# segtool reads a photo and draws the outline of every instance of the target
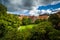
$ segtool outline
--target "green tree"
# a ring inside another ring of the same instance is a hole
[[[1,4],[0,5],[0,39],[3,40],[15,40],[16,39],[17,40],[16,35],[18,34],[17,31],[17,30],[20,25],[20,18],[19,20],[18,16],[11,14],[7,14],[7,10],[6,7]]]
[[[5,27],[6,25],[4,19],[3,21],[4,16],[3,16],[6,12],[7,10],[5,6],[1,4],[0,5],[0,37],[3,37],[4,35]]]
[[[48,33],[49,39],[52,40],[60,40],[60,31],[55,29],[52,30],[52,31]]]
[[[60,29],[60,27],[58,27],[59,22],[60,24],[60,19],[58,15],[56,14],[51,14],[48,20],[51,22],[52,22],[52,23],[56,29]]]
[[[46,21],[44,22],[39,22],[41,23],[36,26],[32,28],[34,29],[31,29],[34,31],[31,31],[32,35],[30,39],[31,40],[49,40],[49,38],[48,33],[52,31],[53,28],[51,23]]]
[[[37,24],[41,22],[40,19],[37,19],[35,22],[35,24]]]
[[[22,21],[22,25],[26,25],[31,24],[32,20],[29,18],[23,18]]]
[[[4,5],[0,4],[0,15],[2,12],[2,14],[6,13],[7,9]]]

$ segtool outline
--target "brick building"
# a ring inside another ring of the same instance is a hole
[[[43,19],[47,20],[49,17],[49,15],[47,14],[42,14],[44,15],[40,15],[39,14],[38,19],[45,20]]]
[[[49,17],[49,15],[45,14],[37,16],[32,16],[20,15],[19,17],[21,21],[23,18],[31,18],[33,22],[34,21],[37,19],[45,20],[43,19],[47,20]]]

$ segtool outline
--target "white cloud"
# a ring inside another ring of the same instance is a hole
[[[60,11],[60,8],[56,8],[58,9],[54,9]]]
[[[42,14],[46,13],[46,10],[41,10],[41,14]]]
[[[53,12],[49,9],[47,9],[47,13],[49,13],[49,14]]]
[[[40,10],[37,10],[34,6],[32,10],[31,9],[29,13],[31,16],[35,15],[33,16],[38,16],[40,12]]]
[[[27,10],[33,9],[33,7],[42,6],[42,5],[48,5],[48,4],[57,4],[57,3],[60,3],[60,0],[7,0],[7,1],[6,0],[3,0],[5,2],[5,5],[9,8],[10,11],[13,10],[15,11],[15,10],[27,9]],[[10,9],[12,9],[10,10]],[[8,1],[8,2],[7,2]]]
[[[51,13],[52,11],[50,9],[46,10],[37,10],[38,6],[43,6],[41,5],[45,6],[49,4],[54,5],[58,3],[60,3],[60,0],[7,0],[10,2],[4,2],[7,4],[5,4],[7,7],[9,11],[15,11],[12,13],[15,13],[20,14],[18,13],[22,14],[26,13],[28,10],[30,15],[35,15],[35,16],[39,15],[40,12],[42,14],[47,13]],[[58,9],[55,10],[60,10],[60,8]],[[20,11],[21,12],[16,12],[16,11]],[[5,1],[6,0],[4,0],[4,1]]]
[[[40,14],[49,13],[49,14],[52,14],[57,12],[60,11],[60,8],[55,9],[53,12],[52,10],[48,9],[47,10],[38,10],[35,8],[33,10],[30,10],[30,11],[29,10],[24,10],[19,12],[18,10],[17,12],[7,12],[7,13],[11,13],[12,14],[13,13],[14,14],[26,15],[28,14],[32,16],[39,16]],[[26,13],[27,11],[28,13]],[[57,10],[55,11],[55,10]],[[29,11],[29,12],[28,11]]]
[[[49,9],[45,10],[41,10],[41,13],[40,14],[48,13],[51,14],[53,12]]]
[[[38,15],[38,10],[32,10],[28,13],[32,16],[38,16],[39,14]]]
[[[19,12],[11,12],[7,11],[8,14],[19,14]]]
[[[14,14],[22,15],[20,14],[26,15],[28,11],[29,10],[25,10],[21,11],[15,11],[13,12],[7,11],[7,13]]]
[[[58,9],[51,10],[49,9],[45,10],[41,10],[41,14],[47,13],[51,14],[55,13],[60,12],[60,8],[56,8]]]
[[[22,1],[20,0],[16,1],[18,0],[9,0],[11,4],[16,5],[21,5]]]
[[[56,9],[51,13],[55,13],[60,12],[60,8],[58,8]]]
[[[50,4],[53,5],[59,3],[60,3],[60,0],[58,1],[54,1]]]

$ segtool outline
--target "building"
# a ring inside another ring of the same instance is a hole
[[[24,18],[30,18],[27,16],[23,15],[19,15],[20,20],[22,20]]]
[[[49,17],[49,15],[47,14],[42,14],[44,15],[40,15],[39,14],[38,19],[45,20],[43,19],[47,20]]]
[[[22,20],[24,18],[29,18],[33,20],[31,21],[34,21],[38,19],[44,20],[45,19],[46,21],[49,17],[49,15],[47,14],[42,14],[44,15],[35,16],[31,16],[21,15],[18,17]]]
[[[38,16],[29,16],[30,19],[32,19],[32,23],[36,21],[38,18]]]

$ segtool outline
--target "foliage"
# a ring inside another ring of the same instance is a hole
[[[14,39],[15,40],[16,36],[15,36],[17,32],[16,29],[17,31],[17,29],[20,25],[20,21],[18,17],[19,16],[16,16],[12,14],[7,14],[6,11],[7,13],[6,7],[1,4],[0,5],[0,39],[3,40],[13,40]],[[14,38],[13,39],[13,37],[14,37]]]
[[[60,31],[55,29],[53,30],[52,31],[48,33],[49,37],[50,40],[60,40]]]
[[[31,28],[26,28],[21,31],[19,32],[21,32],[21,36],[20,36],[22,40],[60,40],[60,31],[57,30],[53,28],[53,24],[52,26],[51,22],[45,21],[43,22],[39,23],[41,24],[36,25],[30,29]]]
[[[6,35],[7,37],[9,35],[10,36],[12,37],[12,35],[15,35],[16,31],[12,31],[14,30],[18,30],[17,29],[20,25],[20,19],[19,21],[18,17],[15,16],[10,14],[5,15],[7,16],[3,15],[3,17],[1,14],[0,23],[0,29],[1,33],[0,34],[1,36],[0,37],[4,35],[5,36]],[[12,29],[13,29],[13,30],[9,30]],[[10,34],[11,32],[11,35]],[[8,35],[7,35],[7,34],[8,34]]]
[[[52,25],[50,22],[42,22],[36,26],[31,30],[33,30],[32,33],[34,35],[31,36],[31,40],[48,40],[48,35],[47,35],[51,30],[52,28],[53,30]]]
[[[35,24],[37,24],[41,22],[38,18],[35,22]]]
[[[60,21],[59,21],[60,19],[58,18],[58,16],[55,15],[50,16],[49,20],[50,22],[46,21],[45,20],[40,22],[40,20],[37,20],[36,23],[38,23],[39,21],[40,23],[36,25],[34,24],[34,26],[33,27],[30,27],[31,25],[28,26],[21,30],[21,27],[19,27],[21,22],[19,19],[18,16],[12,14],[8,14],[6,13],[6,10],[4,6],[0,5],[1,8],[1,11],[0,11],[0,40],[60,40],[60,30],[57,30],[53,28],[53,25],[57,24],[58,22],[60,22]],[[27,25],[30,24],[32,22],[31,19],[28,18],[25,18],[22,20],[22,23],[23,25]],[[19,30],[17,29],[20,28]],[[29,26],[30,28],[28,28]],[[55,22],[55,21],[57,21]],[[54,24],[52,25],[52,24]],[[53,16],[53,17],[52,16]],[[52,22],[52,23],[51,22]]]
[[[3,13],[3,14],[6,13],[7,9],[4,5],[0,4],[0,14]]]
[[[52,22],[53,25],[56,25],[54,27],[57,29],[59,29],[58,24],[60,23],[60,19],[58,15],[56,14],[51,14],[49,18],[49,21]]]
[[[43,20],[39,19],[37,19],[37,21],[36,19],[34,23],[37,24],[39,24],[41,22],[48,21],[44,19]]]
[[[30,18],[23,18],[22,21],[22,25],[27,25],[31,24],[31,20],[32,21]]]

